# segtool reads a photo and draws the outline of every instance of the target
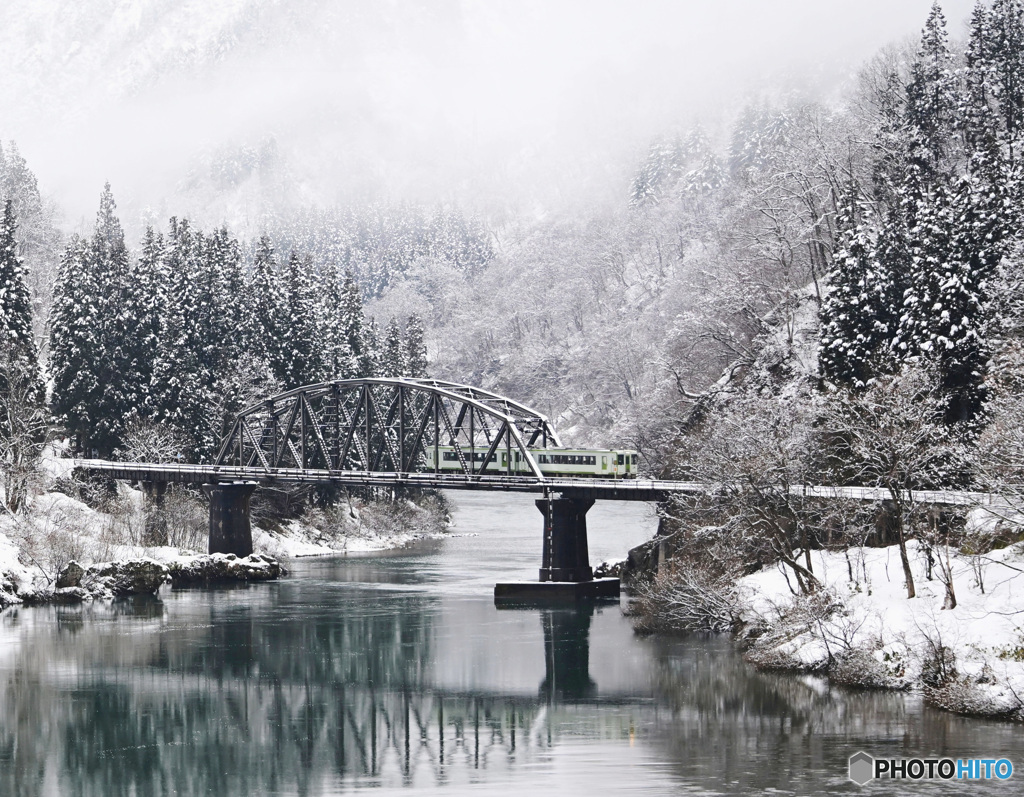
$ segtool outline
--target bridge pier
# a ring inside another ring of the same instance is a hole
[[[210,503],[209,516],[209,553],[231,553],[244,558],[253,552],[250,509],[250,497],[258,485],[252,482],[226,483],[204,484],[202,489],[209,498]]]
[[[161,546],[168,544],[167,521],[164,511],[164,499],[168,485],[167,481],[142,481],[141,485],[145,501],[145,515],[144,536],[145,544]]]
[[[544,517],[544,538],[541,567],[539,573],[539,582],[588,582],[593,580],[593,572],[590,566],[586,522],[586,513],[595,503],[594,499],[557,498],[536,500],[535,504]]]
[[[522,582],[500,583],[495,586],[495,601],[501,603],[514,603],[523,601],[574,600],[597,598],[619,598],[620,584],[617,578],[594,579],[589,560],[586,519],[586,513],[594,505],[594,498],[557,497],[535,500],[536,506],[544,517],[542,559],[538,582]]]

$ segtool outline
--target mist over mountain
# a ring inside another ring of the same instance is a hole
[[[5,4],[0,32],[0,140],[16,139],[47,193],[65,209],[67,226],[78,228],[91,217],[104,180],[111,180],[131,234],[142,218],[159,221],[176,214],[254,235],[262,217],[289,207],[377,201],[456,202],[484,215],[499,216],[623,198],[636,159],[652,136],[700,117],[712,126],[758,87],[825,92],[848,80],[855,65],[881,45],[916,32],[929,4],[923,0],[893,5],[876,0],[836,13],[804,0],[781,3],[565,2],[367,2],[248,0],[172,3],[155,0],[14,0]],[[948,3],[947,15],[955,24],[967,15],[969,2]]]

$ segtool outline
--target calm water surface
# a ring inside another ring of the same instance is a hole
[[[456,536],[384,555],[297,561],[285,582],[232,589],[163,591],[159,598],[77,608],[16,609],[0,615],[0,795],[302,795],[417,792],[453,794],[621,794],[860,793],[845,777],[847,756],[859,749],[886,756],[1009,757],[1021,771],[1014,780],[999,784],[907,783],[901,791],[883,783],[862,791],[873,793],[1024,793],[1024,729],[1008,724],[966,720],[926,709],[914,696],[832,690],[815,679],[760,675],[750,670],[722,638],[636,638],[617,607],[497,610],[491,598],[494,581],[537,577],[541,517],[528,497],[456,494]],[[654,518],[644,506],[599,502],[589,515],[592,561],[618,557],[653,532]]]

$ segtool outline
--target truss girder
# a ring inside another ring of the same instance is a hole
[[[477,388],[439,380],[388,379],[377,378],[344,380],[309,385],[282,393],[242,411],[221,446],[215,464],[260,467],[267,471],[283,468],[337,472],[418,472],[438,470],[442,447],[452,450],[455,459],[445,462],[445,470],[479,476],[499,461],[499,448],[507,454],[500,470],[510,475],[518,471],[514,454],[518,451],[520,465],[537,478],[543,478],[530,449],[560,446],[559,438],[546,417],[515,401]]]

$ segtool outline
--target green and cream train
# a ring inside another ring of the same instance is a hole
[[[617,450],[549,448],[547,449],[528,449],[544,475],[557,476],[577,476],[593,478],[635,478],[637,474],[638,452],[631,450]],[[440,461],[437,466],[440,471],[464,471],[455,448],[448,446],[439,446],[437,450]],[[507,450],[496,451],[486,468],[485,475],[504,475],[510,472]],[[513,451],[511,473],[515,475],[531,474],[531,470],[519,451]],[[472,458],[479,469],[488,453],[478,448],[472,451]],[[471,454],[463,445],[462,454],[468,466]]]

